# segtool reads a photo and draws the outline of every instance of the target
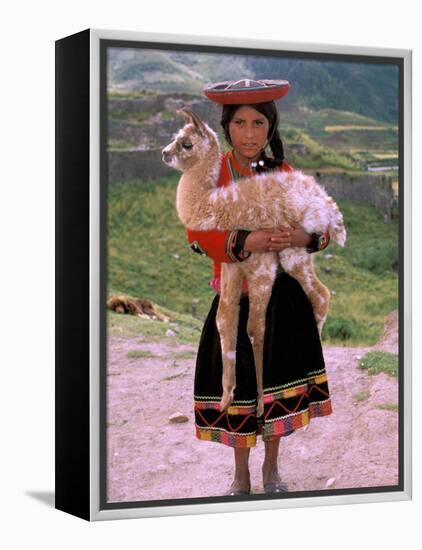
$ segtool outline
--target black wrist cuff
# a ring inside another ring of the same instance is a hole
[[[230,256],[236,261],[242,261],[246,259],[250,256],[251,252],[244,252],[244,244],[246,239],[250,232],[251,231],[245,230],[237,230],[231,234],[232,238],[231,237]]]
[[[311,236],[311,240],[306,249],[308,253],[313,253],[319,250],[319,239],[320,235],[317,233],[312,233]]]
[[[330,237],[328,231],[322,234],[318,233],[311,233],[311,241],[306,249],[310,253],[311,253],[325,249],[328,245],[330,241]]]

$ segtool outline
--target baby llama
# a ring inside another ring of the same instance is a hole
[[[307,233],[322,233],[328,230],[331,238],[344,247],[346,234],[342,215],[334,201],[313,178],[298,171],[290,172],[271,172],[233,182],[228,187],[217,187],[220,161],[220,149],[216,133],[196,115],[187,109],[177,112],[185,118],[186,124],[162,152],[164,163],[183,172],[177,187],[176,207],[181,223],[193,230],[233,230],[240,227],[253,230],[286,226],[296,223],[302,225]],[[248,282],[249,302],[249,313],[247,330],[253,349],[257,383],[257,415],[261,416],[264,410],[263,397],[263,351],[266,311],[279,262],[285,271],[298,280],[310,300],[320,334],[328,312],[330,293],[317,277],[313,267],[313,258],[304,248],[292,247],[277,253],[252,254],[242,263],[222,263],[220,299],[216,319],[221,342],[223,368],[221,410],[227,409],[233,401],[233,393],[236,385],[235,374],[237,332],[242,281],[246,277]]]

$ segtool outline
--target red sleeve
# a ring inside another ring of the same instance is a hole
[[[283,161],[279,168],[282,171],[293,172],[294,170],[294,169],[290,164],[285,161]]]
[[[231,262],[235,261],[227,254],[227,244],[231,231],[195,231],[187,229],[186,231],[189,243],[189,245],[198,251],[203,253],[210,257],[213,261],[218,263],[225,262]]]

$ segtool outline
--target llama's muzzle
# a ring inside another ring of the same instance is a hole
[[[167,147],[162,150],[162,160],[166,163],[170,163],[172,158],[172,154],[168,147]]]

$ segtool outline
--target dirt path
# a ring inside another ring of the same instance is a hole
[[[177,344],[174,337],[158,344],[144,341],[139,338],[124,338],[110,337],[109,341],[108,380],[108,501],[124,502],[210,496],[219,496],[225,493],[231,482],[233,470],[233,450],[225,445],[197,440],[195,436],[192,397],[195,350],[193,346]],[[397,353],[397,320],[394,315],[388,318],[383,341],[371,348],[326,347],[324,351],[333,405],[333,414],[327,418],[314,419],[308,427],[296,432],[281,442],[279,459],[280,473],[292,491],[299,491],[396,485],[398,481],[398,414],[394,407],[398,402],[398,385],[396,379],[382,373],[372,377],[358,367],[358,361],[368,350],[379,349]],[[257,446],[251,450],[250,466],[253,493],[262,493],[261,467],[263,459],[263,443],[260,437]],[[175,412],[185,415],[188,421],[174,424],[168,420]],[[128,358],[128,352],[139,351],[144,357]]]

